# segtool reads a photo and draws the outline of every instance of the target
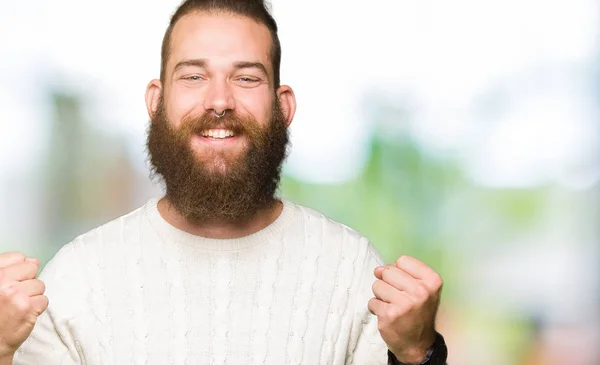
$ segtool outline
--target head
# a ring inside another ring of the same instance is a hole
[[[168,27],[163,38],[161,52],[161,64],[160,81],[165,82],[166,66],[171,54],[171,36],[176,23],[182,18],[187,15],[195,13],[217,14],[226,14],[242,16],[253,20],[257,23],[261,24],[268,30],[271,41],[269,51],[269,56],[272,69],[274,87],[278,88],[280,84],[281,47],[278,35],[278,28],[276,22],[269,12],[263,0],[200,0],[192,1],[188,0],[183,2],[172,16]]]
[[[160,79],[152,80],[147,88],[146,102],[151,121],[148,136],[148,150],[153,172],[164,180],[167,200],[190,221],[217,220],[242,220],[273,203],[288,142],[288,128],[295,112],[295,97],[290,86],[279,85],[279,67],[281,56],[276,24],[261,0],[187,0],[175,12],[163,40]],[[225,113],[222,119],[216,116]]]

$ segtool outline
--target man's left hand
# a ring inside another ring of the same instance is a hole
[[[396,357],[399,362],[410,364],[419,364],[425,357],[429,348],[433,345],[435,338],[435,319],[440,299],[440,293],[442,286],[442,279],[434,270],[422,262],[410,256],[402,256],[393,264],[376,268],[374,273],[378,280],[374,283],[372,288],[375,298],[370,299],[368,305],[369,311],[378,317],[378,328],[389,349]]]

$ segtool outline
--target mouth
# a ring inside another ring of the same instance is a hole
[[[200,136],[204,138],[214,140],[225,140],[233,138],[237,137],[236,136],[236,134],[231,130],[219,128],[217,129],[210,129],[204,130],[199,133],[199,137]]]
[[[232,130],[223,128],[214,128],[200,131],[195,134],[191,141],[193,148],[202,149],[207,147],[220,149],[225,148],[230,148],[240,144],[236,142],[242,141],[243,134],[238,134]]]

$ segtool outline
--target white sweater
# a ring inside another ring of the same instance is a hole
[[[264,229],[247,237],[236,239],[206,239],[177,229],[166,222],[158,212],[156,198],[131,213],[84,234],[62,248],[42,271],[41,279],[46,283],[50,306],[38,321],[32,334],[16,354],[14,364],[86,365],[245,364],[358,364],[387,364],[387,347],[378,333],[377,318],[368,312],[367,305],[375,278],[372,270],[383,262],[368,240],[355,231],[316,212],[286,200],[280,218]]]

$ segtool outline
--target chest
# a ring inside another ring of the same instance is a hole
[[[118,283],[105,278],[96,284],[104,288],[88,298],[90,311],[89,316],[81,320],[81,331],[88,331],[91,327],[96,335],[84,346],[88,364],[288,364],[343,363],[352,313],[351,270],[342,263],[338,265],[326,265],[316,257],[302,255],[294,261],[283,254],[272,257],[264,256],[249,262],[243,255],[231,257],[208,256],[204,257],[183,256],[181,260],[164,261],[131,269]]]

